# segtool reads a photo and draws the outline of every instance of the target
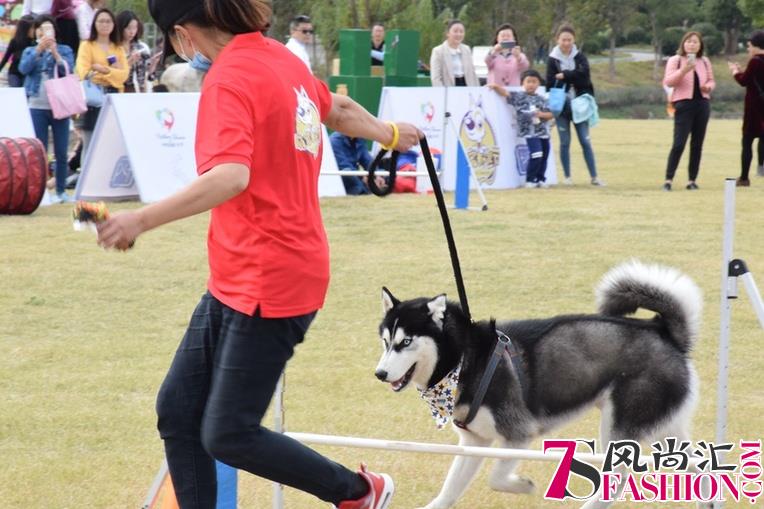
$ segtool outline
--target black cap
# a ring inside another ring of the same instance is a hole
[[[188,18],[195,10],[204,10],[204,0],[149,0],[148,5],[150,13],[164,37],[164,58],[175,53],[172,45],[169,40],[169,33],[174,26],[184,18]]]

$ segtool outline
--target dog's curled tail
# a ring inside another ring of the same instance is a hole
[[[597,303],[600,313],[611,316],[622,316],[634,313],[639,307],[656,312],[666,325],[674,341],[684,353],[690,350],[699,332],[702,307],[702,293],[696,284],[687,276],[673,268],[657,265],[647,265],[637,260],[631,260],[612,269],[604,276],[596,290]]]

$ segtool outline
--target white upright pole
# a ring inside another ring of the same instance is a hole
[[[729,277],[729,265],[732,259],[735,223],[735,179],[729,178],[725,180],[723,238],[723,251],[721,273],[720,318],[720,328],[718,362],[717,402],[716,429],[715,440],[718,445],[725,442],[727,423],[728,390],[729,346],[731,307],[730,299],[737,297],[736,278]],[[724,505],[720,502],[716,502],[713,507],[720,508]]]
[[[285,429],[285,416],[284,399],[283,399],[285,387],[285,372],[283,372],[276,387],[274,394],[274,431],[280,433],[284,433]],[[278,483],[273,483],[273,490],[272,505],[273,509],[283,509],[283,486]]]

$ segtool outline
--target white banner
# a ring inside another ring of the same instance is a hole
[[[31,118],[31,114],[27,102],[26,92],[24,88],[8,88],[0,88],[0,129],[0,137],[19,138],[35,138],[36,136]],[[51,204],[50,196],[46,187],[41,201],[40,206],[47,206]]]
[[[35,134],[24,88],[0,88],[0,121],[0,137],[8,137],[12,138],[25,137],[35,138]]]
[[[144,202],[154,202],[171,195],[187,185],[197,177],[194,149],[199,93],[155,93],[151,94],[109,94],[100,114],[82,169],[76,192],[76,199],[95,200],[114,200],[139,199]],[[327,176],[319,178],[319,196],[345,195],[341,178]],[[325,134],[324,147],[324,164],[328,164],[327,169],[336,169],[333,152]]]
[[[524,185],[527,157],[524,139],[517,136],[517,124],[514,109],[506,104],[506,100],[485,87],[384,87],[382,95],[379,118],[410,122],[420,128],[427,137],[430,148],[443,151],[442,162],[441,186],[446,190],[454,190],[456,182],[457,137],[461,142],[476,175],[486,189],[514,188]],[[550,150],[546,172],[546,183],[557,184],[557,179],[554,153]]]

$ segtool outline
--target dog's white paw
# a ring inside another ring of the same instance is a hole
[[[427,505],[423,507],[417,508],[418,509],[449,509],[454,504],[449,504],[440,502],[436,499],[432,501]]]
[[[492,490],[517,494],[532,494],[535,490],[535,484],[529,479],[519,476],[513,474],[503,479],[491,479],[490,484]]]

